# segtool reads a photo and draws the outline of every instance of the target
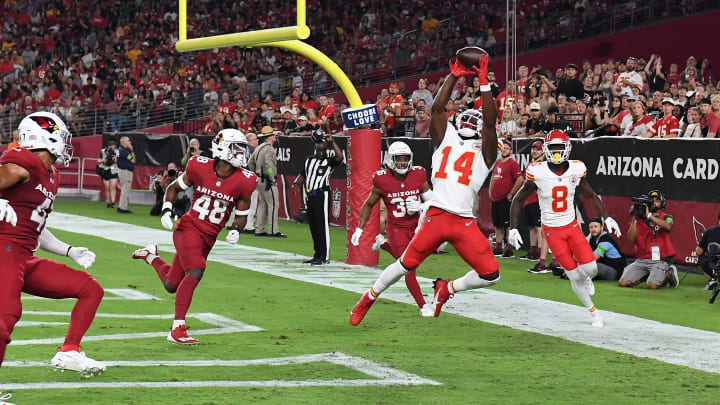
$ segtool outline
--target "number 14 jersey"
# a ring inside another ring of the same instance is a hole
[[[193,186],[193,198],[190,210],[178,221],[178,226],[185,226],[189,225],[196,228],[207,235],[215,237],[221,231],[228,219],[230,210],[234,208],[239,200],[251,195],[258,183],[257,176],[252,172],[242,168],[238,168],[229,176],[225,178],[219,177],[215,171],[215,160],[201,156],[194,156],[189,160],[186,168],[185,175]]]
[[[560,174],[553,172],[549,167],[547,162],[536,162],[529,165],[526,170],[526,178],[534,182],[537,186],[537,192],[541,213],[541,219],[542,225],[550,227],[561,227],[569,224],[576,219],[574,201],[575,191],[580,182],[586,175],[586,166],[582,161],[570,160],[568,169]]]

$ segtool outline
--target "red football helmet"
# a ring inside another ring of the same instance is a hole
[[[545,136],[545,141],[543,145],[543,151],[548,161],[554,164],[559,164],[568,160],[570,153],[572,147],[568,136],[564,131],[558,130],[553,130]],[[557,147],[553,148],[554,145],[563,145],[562,149]]]

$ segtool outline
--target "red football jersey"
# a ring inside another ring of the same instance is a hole
[[[234,209],[239,200],[251,195],[258,183],[257,176],[252,172],[242,168],[238,168],[229,176],[221,179],[214,170],[215,160],[202,156],[193,156],[188,162],[185,173],[188,182],[193,184],[193,198],[190,210],[183,216],[179,222],[190,221],[192,226],[204,233],[215,237],[223,228],[229,216],[230,210]]]
[[[648,131],[659,137],[667,137],[671,135],[678,136],[680,131],[679,126],[679,120],[672,115],[668,116],[670,117],[659,119]]]
[[[2,193],[2,198],[7,199],[17,215],[17,223],[15,227],[6,222],[0,222],[0,240],[6,240],[15,242],[30,250],[36,250],[38,243],[38,237],[44,228],[47,216],[51,213],[59,182],[59,176],[54,166],[48,171],[41,159],[27,149],[17,147],[7,150],[0,158],[0,165],[11,163],[16,164],[26,169],[29,173],[30,177],[27,182],[17,184]]]
[[[406,201],[413,199],[420,200],[421,189],[423,185],[427,180],[426,170],[420,166],[412,166],[408,172],[404,180],[399,180],[395,178],[389,169],[377,171],[373,176],[373,186],[378,188],[381,192],[387,209],[387,223],[399,227],[408,227],[415,228],[420,214],[416,213],[411,215],[407,211],[405,205]]]

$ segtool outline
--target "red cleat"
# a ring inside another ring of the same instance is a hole
[[[435,291],[434,296],[434,316],[438,317],[440,314],[442,306],[454,295],[449,292],[449,280],[444,280],[439,278],[434,281],[434,286],[433,287]]]
[[[356,326],[360,324],[366,314],[372,305],[376,301],[369,298],[370,291],[364,293],[361,298],[351,311],[350,320],[351,325]]]
[[[190,328],[185,325],[181,325],[175,328],[172,328],[167,338],[167,342],[183,345],[194,345],[198,344],[198,340],[188,335],[187,330]]]

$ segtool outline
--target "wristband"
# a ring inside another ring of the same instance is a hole
[[[481,92],[489,92],[491,91],[491,87],[488,83],[488,85],[480,85],[480,87],[479,87]]]
[[[175,181],[178,185],[183,191],[187,190],[189,187],[188,185],[184,183],[183,179],[183,175],[182,175],[178,177],[177,177]]]
[[[69,252],[72,248],[72,246],[68,246],[68,248],[66,252],[66,257],[69,257]]]
[[[243,210],[237,210],[237,208],[234,212],[236,216],[246,216],[250,214],[251,213],[251,209]]]
[[[166,210],[172,210],[172,203],[168,201],[164,201],[162,207],[162,212],[164,212]]]

